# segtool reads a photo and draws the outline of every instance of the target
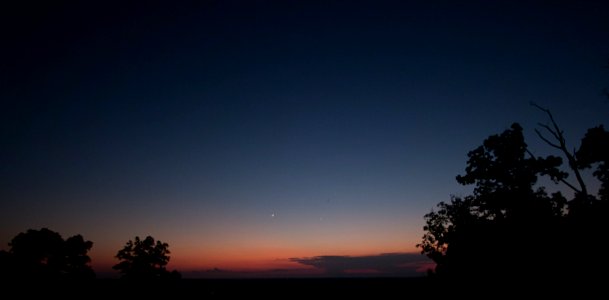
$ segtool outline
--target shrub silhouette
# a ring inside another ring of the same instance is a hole
[[[89,265],[90,259],[87,254],[93,244],[91,241],[85,241],[81,235],[77,235],[64,240],[59,233],[53,231],[46,228],[38,230],[31,229],[24,233],[20,233],[12,239],[9,244],[10,248],[9,252],[3,251],[0,254],[0,264],[2,271],[2,276],[6,278],[23,279],[51,279],[68,278],[73,279],[94,278],[95,274]]]
[[[122,278],[129,279],[145,280],[154,279],[175,279],[180,278],[180,274],[176,271],[171,272],[167,271],[165,267],[171,258],[167,255],[171,253],[168,249],[169,245],[160,241],[155,241],[153,237],[148,236],[142,241],[137,235],[134,241],[129,240],[123,249],[119,250],[116,256],[121,262],[112,267],[122,273]]]

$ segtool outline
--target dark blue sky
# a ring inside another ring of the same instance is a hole
[[[106,263],[125,240],[133,236],[151,234],[175,246],[175,263],[192,268],[258,266],[254,261],[325,255],[374,255],[386,252],[412,252],[422,233],[423,217],[437,202],[448,200],[450,195],[468,192],[453,179],[464,170],[467,152],[479,145],[485,137],[508,128],[512,122],[522,122],[532,151],[541,156],[552,152],[534,137],[533,128],[545,116],[528,105],[531,100],[551,109],[575,147],[586,128],[607,122],[609,103],[600,93],[609,83],[609,10],[605,1],[542,2],[486,1],[411,2],[407,1],[254,1],[250,3],[218,1],[173,6],[167,3],[110,5],[103,1],[93,3],[44,4],[2,9],[3,46],[1,59],[0,244],[5,245],[18,231],[45,226],[68,235],[79,233],[96,242],[94,259]]]

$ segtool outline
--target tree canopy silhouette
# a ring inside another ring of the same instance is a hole
[[[606,131],[603,126],[597,126],[599,127],[590,128],[582,140],[580,148],[576,153],[578,167],[582,169],[592,168],[592,166],[596,164],[596,170],[592,173],[601,183],[599,194],[600,199],[609,201],[609,132]]]
[[[116,257],[121,261],[112,268],[121,272],[123,278],[130,279],[146,280],[151,279],[157,279],[180,278],[180,274],[176,271],[170,272],[166,270],[166,266],[170,259],[169,255],[170,251],[168,249],[169,245],[160,241],[155,241],[153,237],[148,236],[142,241],[137,235],[134,241],[129,240],[123,249],[119,250]]]
[[[10,248],[9,252],[3,251],[0,254],[0,268],[2,271],[2,277],[20,279],[51,279],[68,278],[73,279],[94,278],[95,274],[89,264],[91,260],[87,254],[92,247],[93,243],[85,240],[81,235],[76,235],[64,240],[59,233],[53,231],[46,228],[38,230],[31,229],[24,233],[20,233],[12,239],[9,244]]]
[[[582,240],[592,241],[603,235],[602,216],[607,214],[608,166],[607,162],[609,135],[602,127],[590,129],[583,140],[579,150],[574,155],[566,150],[569,166],[578,170],[596,165],[595,175],[602,183],[598,198],[588,195],[582,180],[573,200],[569,201],[559,192],[549,194],[537,184],[539,176],[547,176],[556,183],[565,183],[569,174],[561,169],[562,159],[556,156],[536,157],[528,150],[520,125],[516,123],[499,135],[493,135],[486,139],[481,146],[469,152],[465,174],[457,176],[457,181],[464,185],[474,185],[473,194],[463,197],[453,197],[449,203],[440,202],[437,209],[425,215],[426,224],[422,242],[418,245],[426,255],[436,262],[435,275],[452,278],[483,278],[488,279],[512,276],[535,278],[543,276],[557,278],[592,271],[591,267],[583,266],[580,260],[587,253],[581,245]],[[553,136],[561,141],[556,148],[565,149],[561,130],[552,119],[553,127],[548,127]],[[607,258],[603,257],[596,260],[599,265],[607,266]],[[579,201],[583,194],[589,201]]]

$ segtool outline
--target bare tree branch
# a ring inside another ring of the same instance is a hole
[[[535,107],[549,115],[551,115],[550,111],[549,110],[545,108],[540,106],[534,102],[531,101],[530,104],[531,105]]]
[[[530,104],[540,110],[546,113],[553,127],[543,124],[538,125],[550,132],[556,141],[554,143],[542,135],[538,129],[534,130],[541,139],[550,146],[561,150],[567,159],[569,166],[575,175],[579,185],[580,189],[575,188],[575,187],[567,182],[562,178],[561,181],[582,196],[586,198],[588,197],[587,189],[580,172],[579,171],[577,161],[574,155],[575,151],[570,152],[567,147],[563,132],[558,125],[549,109],[542,107],[532,101]]]
[[[538,124],[538,125],[544,128],[553,135],[555,139],[561,141],[561,133],[557,132],[552,129],[547,125],[539,123]]]
[[[546,113],[548,116],[555,130],[551,130],[548,125],[544,125],[540,124],[542,126],[552,133],[559,142],[564,143],[565,140],[563,136],[563,132],[559,127],[552,114],[549,109],[542,107],[537,104],[531,101],[531,105]]]
[[[581,190],[578,189],[573,185],[564,179],[560,179],[561,182],[566,185],[570,188],[577,193],[581,193]]]
[[[553,143],[543,136],[539,130],[535,129],[535,131],[539,138],[541,139],[547,144],[551,146],[560,150],[561,148],[560,146]]]

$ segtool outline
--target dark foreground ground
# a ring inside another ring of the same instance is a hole
[[[264,298],[291,298],[302,296],[321,298],[328,296],[342,296],[346,297],[357,296],[370,296],[389,295],[404,289],[420,289],[426,282],[424,278],[327,278],[323,279],[317,278],[281,278],[279,279],[222,279],[184,280],[178,284],[185,290],[198,291],[204,295],[213,297],[218,296],[260,296]]]
[[[42,296],[46,299],[96,299],[141,299],[145,298],[162,299],[305,299],[415,299],[421,297],[426,299],[465,297],[477,299],[486,298],[524,297],[539,296],[546,298],[552,296],[560,296],[565,297],[574,296],[579,299],[589,299],[598,292],[603,285],[587,281],[576,284],[538,281],[526,283],[518,279],[495,282],[468,281],[450,282],[421,277],[422,278],[312,278],[244,279],[187,279],[171,282],[132,282],[115,279],[100,279],[92,281],[70,281],[35,283],[21,282],[7,285],[2,289],[4,293],[22,299],[38,298]]]
[[[372,297],[376,299],[380,297],[384,299],[392,298],[396,295],[406,295],[419,294],[428,290],[433,283],[425,278],[280,278],[276,279],[187,279],[171,282],[131,282],[115,279],[100,279],[92,281],[66,281],[50,283],[27,283],[23,282],[12,284],[5,292],[11,290],[11,294],[29,298],[29,296],[59,296],[63,298],[75,298],[84,299],[89,298],[100,299],[131,298],[138,299],[150,297],[154,298],[179,299],[204,299],[245,297],[259,299],[299,299],[305,298],[324,299],[331,297]]]

